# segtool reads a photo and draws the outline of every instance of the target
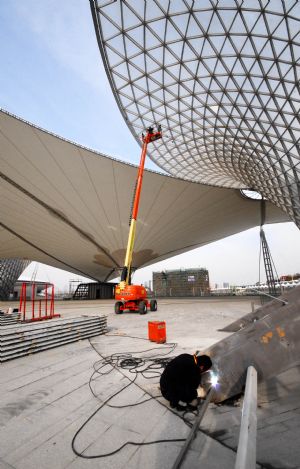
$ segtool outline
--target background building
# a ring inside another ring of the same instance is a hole
[[[161,297],[196,297],[209,295],[210,291],[209,284],[209,275],[208,270],[204,268],[199,269],[169,270],[161,272],[153,272],[153,289],[156,296]]]
[[[78,285],[76,290],[72,298],[77,300],[90,299],[88,300],[97,299],[110,299],[114,298],[114,290],[117,283],[99,282],[92,282],[88,283],[82,283]]]

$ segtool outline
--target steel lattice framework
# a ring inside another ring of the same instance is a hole
[[[17,259],[0,259],[0,300],[9,300],[9,295],[13,290],[14,285],[18,278],[28,265],[30,264],[31,260]]]
[[[298,1],[262,0],[197,0],[98,1],[90,0],[97,38],[106,70],[119,107],[132,133],[140,141],[141,131],[154,123],[161,123],[164,130],[164,138],[153,145],[150,156],[155,163],[169,173],[190,180],[223,187],[255,189],[283,210],[300,227],[299,175],[300,169],[299,126],[300,20],[300,5]]]

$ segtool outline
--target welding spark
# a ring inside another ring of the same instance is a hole
[[[218,375],[216,373],[212,372],[210,372],[210,381],[212,386],[215,387],[217,386],[218,382]]]

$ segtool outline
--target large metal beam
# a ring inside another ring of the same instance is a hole
[[[272,297],[268,294],[257,291],[257,294],[261,295],[265,295],[270,298],[274,300],[266,304],[247,314],[240,318],[239,318],[228,325],[219,330],[221,331],[228,332],[236,332],[255,322],[273,311],[274,305],[279,304],[283,307],[288,304],[285,294],[278,298]],[[296,291],[296,298],[298,294]]]
[[[242,392],[244,387],[247,369],[251,365],[256,368],[259,382],[277,375],[300,363],[300,286],[285,294],[285,299],[289,303],[284,305],[280,302],[275,300],[260,309],[260,318],[253,322],[248,324],[241,330],[231,335],[204,351],[213,360],[213,367],[218,376],[218,383],[213,398],[214,402],[221,402]],[[207,377],[203,387],[210,386],[209,375]]]

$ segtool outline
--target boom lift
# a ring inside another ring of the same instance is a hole
[[[124,310],[137,311],[141,314],[146,314],[149,307],[151,311],[157,311],[157,303],[155,299],[148,300],[147,295],[147,291],[143,285],[132,285],[131,281],[132,259],[135,239],[136,225],[140,199],[146,154],[148,144],[162,138],[161,126],[158,124],[156,132],[153,127],[149,127],[146,132],[146,135],[142,134],[142,138],[143,144],[140,162],[137,177],[130,222],[130,226],[126,253],[124,265],[121,276],[121,280],[115,291],[115,299],[117,300],[115,304],[115,314],[121,314]]]

